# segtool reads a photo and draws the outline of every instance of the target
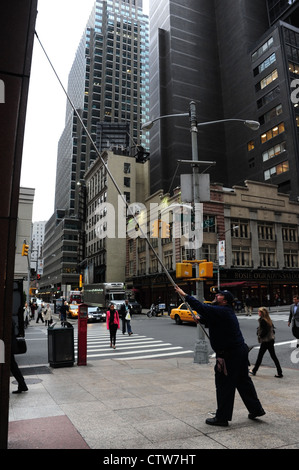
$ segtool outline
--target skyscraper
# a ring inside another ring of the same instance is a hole
[[[82,119],[93,141],[98,144],[98,150],[102,151],[104,141],[112,147],[118,146],[120,142],[129,142],[125,150],[127,155],[135,156],[137,152],[131,151],[131,147],[141,146],[148,147],[147,137],[140,133],[142,121],[148,119],[149,96],[148,55],[148,17],[142,12],[143,0],[96,0],[78,48],[69,76],[68,93],[75,108]],[[44,287],[52,285],[55,293],[56,287],[67,286],[78,287],[78,260],[75,255],[79,252],[80,210],[80,194],[84,180],[84,175],[98,155],[86,134],[71,104],[67,101],[65,124],[58,146],[55,198],[55,212],[46,227],[44,254],[45,258],[44,276],[42,280]],[[109,137],[102,140],[99,134],[103,128]],[[129,139],[124,140],[124,129]],[[116,124],[120,125],[118,133]],[[68,230],[74,230],[73,235]]]
[[[78,111],[94,142],[96,141],[98,123],[111,123],[128,124],[128,132],[132,143],[147,146],[146,136],[140,134],[141,116],[146,119],[148,115],[149,98],[148,55],[148,19],[142,10],[142,0],[96,0],[95,4],[77,51],[69,76],[68,93],[74,105]],[[84,132],[69,102],[66,108],[65,128],[59,141],[57,163],[55,201],[55,209],[68,209],[72,215],[78,212],[78,196],[77,183],[83,180],[84,174],[96,157],[96,152]]]
[[[150,99],[150,119],[164,115],[188,112],[190,100],[196,102],[198,122],[225,119],[251,119],[261,122],[260,131],[254,132],[237,123],[218,124],[199,128],[198,137],[199,159],[216,161],[216,165],[210,172],[212,181],[221,182],[228,186],[244,184],[244,180],[249,179],[276,184],[280,191],[286,192],[295,200],[299,195],[298,176],[299,170],[298,133],[299,117],[298,104],[291,101],[292,81],[298,76],[299,60],[299,0],[239,0],[216,0],[212,2],[208,0],[165,0],[158,11],[159,0],[153,0],[150,5],[150,76],[151,80]],[[167,192],[180,184],[179,173],[191,173],[191,168],[181,168],[174,179],[178,159],[191,159],[190,125],[187,118],[178,117],[155,122],[150,134],[151,174],[151,192],[161,188]]]

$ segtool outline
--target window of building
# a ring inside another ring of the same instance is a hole
[[[272,46],[273,42],[273,37],[270,37],[266,42],[255,51],[252,55],[252,62],[254,62],[256,60],[263,54]]]
[[[248,141],[247,147],[248,151],[250,151],[254,149],[255,148],[254,143],[254,142],[252,139],[249,143]]]
[[[266,247],[264,248],[260,248],[260,266],[263,267],[275,267],[275,250],[271,248]]]
[[[264,162],[280,154],[286,150],[286,143],[285,141],[278,144],[262,153],[263,162]]]
[[[249,247],[236,246],[232,246],[232,262],[233,266],[248,267],[251,265],[250,255],[250,251]]]
[[[250,234],[249,227],[249,223],[247,220],[245,221],[241,219],[235,219],[231,220],[231,236],[235,238],[249,238],[249,232]]]
[[[285,161],[265,171],[264,172],[264,179],[265,181],[269,179],[273,176],[276,176],[285,172],[289,171],[289,162],[287,161]]]
[[[289,61],[289,71],[290,73],[295,75],[299,75],[299,65],[295,63]]]
[[[215,233],[216,229],[216,224],[215,217],[210,215],[203,215],[203,228],[204,232],[209,232]]]
[[[265,223],[264,224],[260,223],[259,225],[258,223],[258,238],[261,240],[274,240],[275,238],[275,232],[273,224],[269,224]]]
[[[257,67],[253,70],[254,76],[264,71],[266,69],[276,61],[276,55],[277,54],[273,53],[266,59]]]
[[[256,91],[263,89],[269,85],[275,80],[278,78],[278,73],[277,69],[275,69],[268,75],[259,82],[256,85]]]
[[[287,226],[283,226],[282,229],[282,235],[283,241],[297,242],[297,228],[295,227]]]
[[[126,163],[125,161],[124,166],[124,173],[129,174],[131,169],[131,165],[130,163]]]
[[[298,268],[298,251],[296,250],[284,250],[284,263],[286,268]]]
[[[266,132],[261,135],[261,143],[264,143],[268,141],[277,136],[285,131],[285,126],[283,122],[279,124],[270,129]]]
[[[124,177],[124,186],[126,187],[130,187],[130,181],[131,181],[129,177]]]
[[[212,262],[216,262],[217,260],[217,246],[214,244],[203,244],[202,247],[202,255],[203,259],[206,259]]]
[[[277,87],[272,90],[257,101],[257,105],[259,109],[260,108],[265,105],[269,103],[274,100],[274,99],[280,95],[280,89],[278,85]]]
[[[262,125],[270,121],[281,114],[282,114],[282,105],[280,104],[278,105],[260,117],[259,120],[260,124]]]

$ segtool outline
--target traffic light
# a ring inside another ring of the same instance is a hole
[[[151,238],[158,238],[159,236],[159,222],[160,222],[159,220],[155,220],[152,224]]]
[[[203,278],[204,279],[209,278],[213,278],[213,262],[203,262],[199,264],[199,278]]]
[[[162,238],[170,238],[170,224],[167,223],[162,221]]]
[[[29,247],[30,246],[25,243],[23,243],[22,252],[22,256],[28,256]]]
[[[192,276],[192,264],[188,263],[176,263],[176,278],[191,278]]]

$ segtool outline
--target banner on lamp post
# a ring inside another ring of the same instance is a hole
[[[225,265],[225,240],[222,240],[218,242],[218,258],[219,266],[221,266]]]

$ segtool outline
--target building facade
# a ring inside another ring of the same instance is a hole
[[[152,0],[150,10],[150,76],[151,80],[150,99],[150,119],[165,115],[188,112],[190,101],[195,101],[197,109],[197,119],[199,123],[224,119],[252,119],[260,122],[261,128],[255,132],[248,130],[240,123],[215,124],[199,128],[198,143],[200,160],[216,161],[216,166],[210,171],[212,182],[220,182],[227,186],[241,185],[248,179],[277,185],[280,191],[290,195],[292,200],[296,200],[299,195],[297,180],[299,160],[298,155],[298,85],[294,80],[298,78],[299,57],[298,53],[299,1],[276,0],[224,1],[195,0],[188,2],[168,0],[163,3],[163,8],[158,8],[159,0]],[[187,118],[177,117],[157,121],[150,132],[151,176],[151,191],[155,192],[161,188],[166,192],[172,190],[179,184],[179,171],[174,179],[177,158],[191,159],[190,125]]]
[[[82,220],[82,189],[85,185],[84,176],[90,166],[98,158],[98,152],[111,148],[117,148],[121,145],[126,155],[138,156],[139,148],[147,146],[146,137],[140,134],[142,119],[147,120],[149,103],[148,50],[148,17],[142,13],[142,0],[96,0],[87,25],[79,45],[69,76],[68,93],[74,106],[87,129],[92,141],[88,138],[71,104],[67,102],[65,126],[58,144],[55,198],[55,212],[47,225],[45,237],[45,273],[41,281],[44,290],[48,291],[48,285],[68,285],[69,290],[79,287],[80,263],[84,260],[83,233],[84,215]],[[72,224],[77,226],[78,234],[76,241],[64,228],[69,225],[70,218]],[[64,252],[57,252],[57,246],[52,240],[59,240],[62,236]],[[66,256],[77,253],[77,268],[72,260],[73,256]],[[48,279],[57,279],[57,282],[48,283]],[[64,211],[66,223],[60,218]],[[127,134],[124,140],[124,126]],[[66,266],[68,259],[70,264]]]
[[[299,254],[298,229],[299,203],[291,200],[288,195],[279,192],[277,186],[253,181],[246,181],[244,186],[238,186],[227,188],[220,185],[211,185],[211,201],[203,204],[203,236],[202,253],[203,259],[214,262],[213,278],[204,281],[204,294],[206,301],[214,298],[213,289],[218,288],[229,289],[239,301],[244,302],[246,295],[251,297],[255,306],[285,304],[291,304],[293,295],[299,293]],[[134,289],[139,300],[144,307],[148,307],[160,297],[168,306],[176,305],[178,300],[171,284],[167,278],[153,251],[142,237],[134,239],[127,238],[127,285]],[[194,252],[184,248],[183,237],[174,237],[172,227],[174,219],[170,219],[170,237],[154,237],[148,229],[149,240],[173,279],[191,293],[195,293],[195,282],[187,279],[176,279],[176,263],[195,259]],[[160,203],[166,198],[168,204],[175,202],[180,203],[180,193],[177,189],[176,195],[170,197],[160,192],[147,199],[146,205],[155,202]],[[224,242],[225,247],[224,262],[219,264],[218,246]]]
[[[85,257],[81,265],[81,270],[83,275],[83,283],[88,284],[104,282],[125,282],[126,254],[126,239],[128,208],[111,180],[106,168],[111,172],[118,187],[133,211],[138,207],[138,201],[143,201],[149,195],[149,162],[141,163],[129,156],[119,155],[110,151],[103,153],[102,159],[98,158],[85,175],[86,185]]]

